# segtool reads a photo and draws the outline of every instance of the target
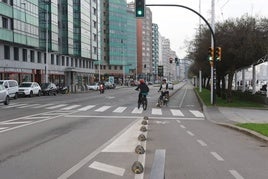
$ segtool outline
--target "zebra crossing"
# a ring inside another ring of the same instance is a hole
[[[101,105],[91,105],[93,104],[83,106],[78,104],[30,104],[18,103],[14,103],[7,106],[1,106],[2,109],[14,108],[25,109],[25,108],[36,109],[55,110],[64,111],[68,111],[72,110],[80,112],[85,112],[89,111],[99,113],[107,111],[116,114],[142,114],[146,113],[147,115],[162,116],[166,116],[183,117],[188,116],[186,117],[204,118],[204,114],[201,112],[197,110],[186,110],[167,108],[158,108],[156,107],[150,108],[145,111],[141,108],[139,109],[136,107],[117,106]]]

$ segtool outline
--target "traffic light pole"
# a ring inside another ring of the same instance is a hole
[[[206,24],[208,26],[211,33],[213,44],[213,49],[215,49],[216,45],[215,35],[213,30],[211,26],[208,22],[201,14],[194,10],[186,6],[181,5],[169,4],[147,4],[144,6],[167,6],[171,7],[170,6],[183,8],[189,10],[193,12],[201,18]],[[216,103],[216,65],[217,67],[216,62],[215,56],[216,56],[215,50],[214,50],[213,55],[214,53],[213,57],[213,61],[212,59],[213,65],[213,95],[212,104],[215,105]]]

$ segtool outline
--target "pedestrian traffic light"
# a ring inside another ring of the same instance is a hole
[[[217,61],[221,61],[222,56],[221,58],[222,55],[221,52],[221,47],[217,47],[215,53],[216,59]]]
[[[209,47],[208,52],[208,59],[209,61],[213,61],[214,53],[214,49],[211,47]]]
[[[145,15],[145,0],[135,0],[135,5],[136,13],[136,17],[141,18],[143,18]]]

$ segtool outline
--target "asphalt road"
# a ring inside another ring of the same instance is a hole
[[[166,178],[201,179],[217,178],[231,179],[254,178],[263,179],[268,177],[268,164],[266,158],[268,154],[267,145],[236,131],[209,122],[203,114],[190,84],[184,85],[180,84],[176,86],[168,106],[156,108],[157,99],[159,95],[157,87],[150,86],[150,93],[148,97],[149,105],[146,111],[137,108],[137,101],[138,93],[133,87],[129,87],[112,90],[106,90],[104,94],[91,91],[87,93],[52,96],[45,96],[30,98],[20,98],[16,100],[12,100],[9,106],[0,105],[0,178],[11,179],[35,179],[68,178],[72,179],[95,178],[109,179],[126,178],[149,178],[156,149],[164,149],[166,153],[166,161],[165,170]],[[130,166],[136,161],[140,161],[144,166],[144,172],[140,174],[134,174]],[[144,115],[149,117],[148,131],[144,132],[139,131]],[[140,144],[145,147],[145,154],[135,154],[135,147]],[[137,139],[142,132],[148,139],[142,142]]]

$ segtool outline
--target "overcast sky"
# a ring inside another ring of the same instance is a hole
[[[165,37],[170,39],[171,43],[171,49],[175,51],[180,59],[185,57],[186,53],[185,40],[192,40],[197,29],[199,25],[199,16],[188,10],[183,8],[177,7],[148,7],[151,9],[153,16],[153,23],[158,24],[161,35]],[[215,21],[217,22],[225,20],[229,18],[233,18],[240,17],[246,14],[254,16],[264,17],[268,17],[268,0],[215,0]],[[183,5],[195,10],[195,11],[199,12],[199,1],[200,3],[201,10],[201,14],[210,24],[211,14],[211,4],[212,0],[146,0],[146,4],[170,4]],[[131,2],[135,0],[127,0],[127,2]],[[204,24],[203,20],[200,22]]]

